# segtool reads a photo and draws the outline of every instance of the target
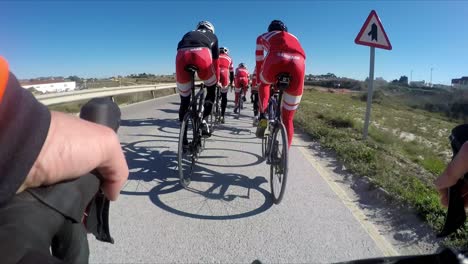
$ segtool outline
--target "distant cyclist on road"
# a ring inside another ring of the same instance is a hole
[[[256,69],[254,69],[254,71],[252,75],[251,90],[251,94],[253,106],[254,118],[253,125],[256,126],[258,125],[259,105],[258,85],[257,78]]]
[[[245,99],[245,95],[248,89],[249,81],[249,73],[245,64],[244,63],[240,63],[236,69],[235,74],[235,104],[234,113],[237,113],[238,109],[238,105],[240,97],[241,91],[243,94],[242,99],[245,103],[246,97]]]
[[[222,47],[218,50],[220,51],[219,60],[220,75],[221,95],[222,98],[221,103],[221,123],[225,123],[224,117],[228,99],[227,98],[227,94],[229,89],[228,86],[228,77],[231,87],[234,79],[233,60],[229,55],[229,51],[226,47]]]
[[[200,21],[197,26],[196,29],[185,34],[180,42],[178,43],[176,61],[176,76],[177,86],[181,99],[181,103],[179,111],[179,120],[182,121],[184,116],[188,109],[190,103],[191,87],[191,74],[184,69],[187,65],[195,65],[198,69],[198,75],[204,82],[207,87],[207,94],[205,100],[202,125],[202,133],[207,136],[211,136],[206,120],[211,112],[213,103],[216,95],[216,87],[220,74],[218,63],[219,53],[218,44],[218,40],[215,34],[214,26],[209,21]]]
[[[268,27],[268,31],[257,38],[256,59],[256,70],[259,83],[260,111],[259,123],[256,133],[257,137],[263,137],[267,124],[265,112],[266,112],[270,95],[270,85],[276,82],[277,75],[281,73],[289,73],[291,77],[290,85],[288,89],[284,91],[282,105],[282,119],[288,134],[288,143],[290,148],[294,132],[293,120],[294,114],[301,100],[303,91],[305,67],[305,53],[297,38],[288,32],[286,25],[281,20],[273,20]],[[264,53],[267,54],[265,58]]]

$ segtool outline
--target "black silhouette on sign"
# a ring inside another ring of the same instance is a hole
[[[377,26],[374,22],[371,27],[371,31],[369,31],[368,35],[371,36],[371,37],[372,42],[373,40],[378,41],[378,33]]]

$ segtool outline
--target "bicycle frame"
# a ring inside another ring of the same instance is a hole
[[[277,81],[275,85],[278,89],[278,98],[273,100],[276,93],[273,88],[271,91],[270,97],[268,105],[268,112],[269,118],[273,118],[273,122],[269,125],[270,135],[268,138],[267,146],[267,158],[268,162],[271,162],[271,152],[273,143],[270,137],[275,130],[282,124],[281,107],[282,99],[284,90],[289,87],[290,78],[289,74],[282,73],[278,75]]]
[[[194,140],[190,148],[195,157],[198,153],[198,151],[201,144],[200,143],[201,136],[200,127],[201,122],[203,113],[202,108],[203,110],[204,98],[204,86],[202,83],[199,90],[195,95],[195,72],[192,72],[192,89],[190,106],[191,110],[190,113],[192,116],[194,124],[193,125],[193,130]]]

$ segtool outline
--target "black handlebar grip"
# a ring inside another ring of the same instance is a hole
[[[120,125],[121,117],[121,111],[117,104],[112,101],[110,97],[103,98],[96,98],[90,101],[81,108],[80,114],[80,118],[96,123],[104,125],[112,129],[113,129],[116,133]],[[88,209],[88,216],[85,223],[87,230],[95,235],[96,239],[105,242],[113,243],[114,241],[110,234],[109,225],[109,214],[110,202],[100,190],[95,196]]]
[[[118,130],[120,124],[121,112],[117,104],[112,101],[108,96],[103,98],[98,98],[90,100],[89,102],[82,106],[80,113],[80,118],[109,127],[116,131]]]

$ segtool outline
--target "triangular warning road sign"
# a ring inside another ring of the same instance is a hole
[[[384,49],[391,50],[392,46],[387,36],[383,26],[375,10],[372,10],[360,31],[355,40],[355,43],[358,44]]]

